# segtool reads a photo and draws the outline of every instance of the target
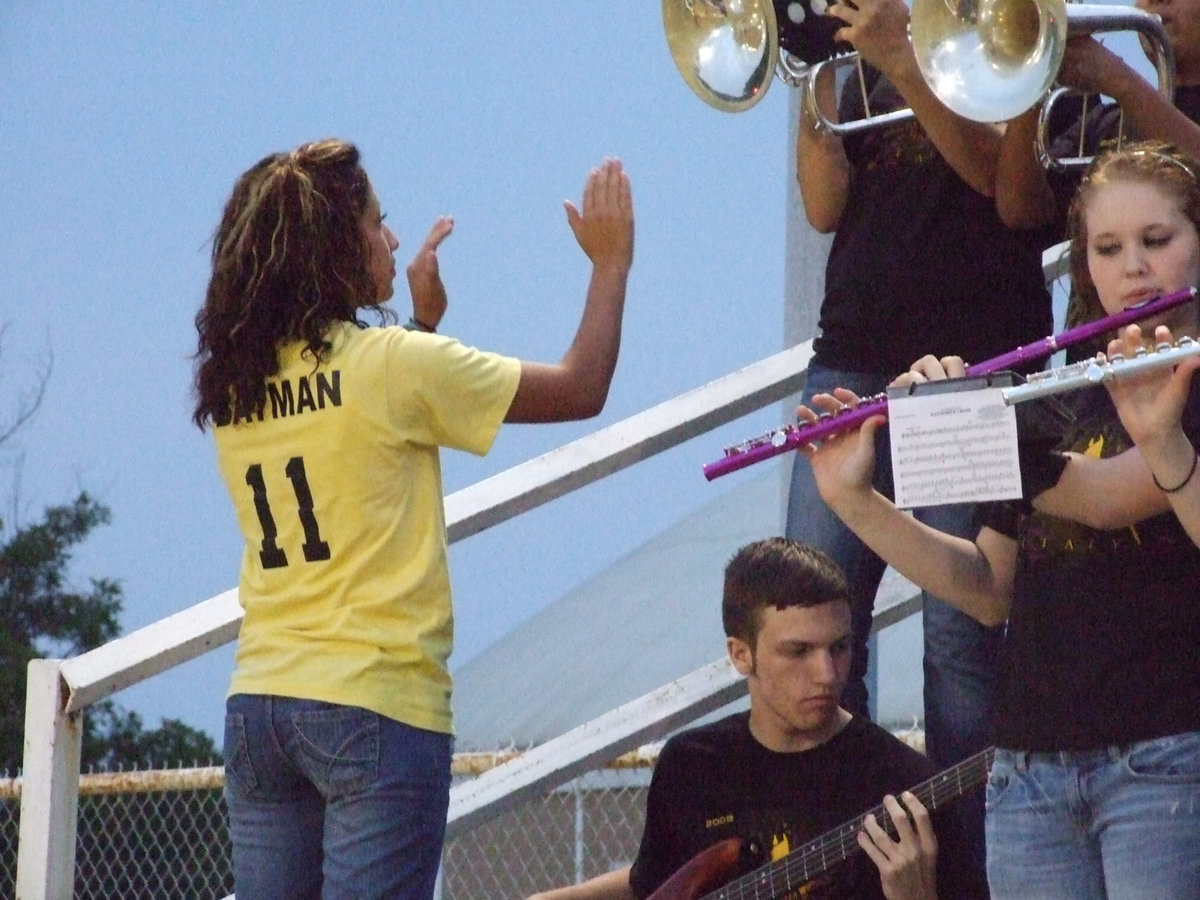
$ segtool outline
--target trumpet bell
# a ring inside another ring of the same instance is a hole
[[[912,47],[924,78],[941,102],[962,116],[976,121],[995,122],[1010,119],[1033,106],[1054,82],[1063,57],[1068,29],[1065,0],[913,0],[911,18]]]
[[[705,102],[723,112],[740,112],[754,106],[765,94],[778,63],[778,28],[774,9],[770,0],[663,0],[662,7],[664,28],[668,45],[677,68],[687,85]]]

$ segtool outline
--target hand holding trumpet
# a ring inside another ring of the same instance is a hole
[[[894,82],[906,66],[912,66],[915,72],[915,59],[908,36],[909,10],[902,0],[841,0],[828,6],[826,14],[842,20],[847,24],[835,33],[835,40],[848,42],[859,52],[864,60],[878,69]]]
[[[1120,88],[1132,78],[1140,78],[1115,52],[1106,48],[1100,40],[1088,35],[1071,35],[1067,41],[1056,80],[1063,86],[1073,88],[1084,93],[1112,96],[1119,94]]]

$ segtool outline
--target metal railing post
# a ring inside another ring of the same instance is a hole
[[[69,900],[73,896],[83,713],[66,713],[67,688],[60,669],[60,660],[43,660],[29,662],[26,701],[25,734],[16,885],[17,900]]]

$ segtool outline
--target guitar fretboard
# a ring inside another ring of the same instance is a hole
[[[829,869],[861,851],[856,835],[862,828],[865,813],[823,834],[780,859],[767,864],[704,896],[701,900],[769,900],[808,883]],[[989,747],[910,789],[925,807],[932,812],[946,805],[986,781],[995,748]],[[887,834],[894,839],[898,837],[895,825],[881,803],[869,811]]]

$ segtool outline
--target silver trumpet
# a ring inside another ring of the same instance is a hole
[[[1200,342],[1184,335],[1174,343],[1159,343],[1152,351],[1142,348],[1129,358],[1119,355],[1106,358],[1097,358],[1029,375],[1025,383],[1000,390],[1007,406],[1029,400],[1099,384],[1115,379],[1177,364],[1187,357],[1200,355]]]

